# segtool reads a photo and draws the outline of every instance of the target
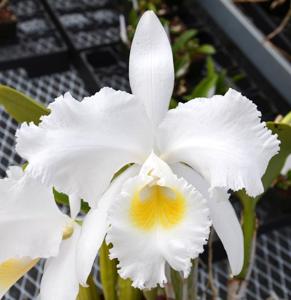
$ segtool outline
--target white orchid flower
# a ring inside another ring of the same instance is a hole
[[[54,200],[52,189],[46,187],[34,179],[30,178],[24,173],[20,167],[11,167],[8,171],[8,178],[0,179],[0,236],[1,240],[0,257],[0,297],[1,299],[11,286],[28,271],[37,264],[40,258],[46,258],[45,269],[41,283],[40,300],[50,300],[54,299],[63,300],[75,300],[79,290],[79,284],[76,271],[76,247],[80,232],[80,226],[67,216],[60,211]]]
[[[202,252],[209,233],[210,219],[225,248],[234,275],[240,272],[243,262],[243,235],[238,219],[228,199],[228,189],[237,190],[245,188],[249,195],[254,196],[263,192],[262,177],[270,160],[279,150],[279,142],[259,119],[261,115],[254,104],[239,93],[231,89],[223,96],[195,99],[168,112],[168,108],[174,84],[174,73],[172,53],[168,37],[154,12],[148,11],[142,17],[137,27],[130,53],[129,76],[133,95],[106,87],[91,97],[85,97],[81,103],[67,93],[49,106],[51,113],[43,118],[39,126],[24,124],[18,132],[17,151],[30,162],[26,172],[65,193],[86,199],[92,208],[84,221],[77,252],[77,269],[80,282],[85,284],[98,250],[107,232],[107,243],[112,243],[111,258],[119,258],[119,275],[133,280],[133,286],[140,288],[149,288],[166,283],[165,268],[166,264],[188,276],[191,266],[191,259],[195,258]],[[127,164],[131,164],[123,173],[112,181],[114,174]]]

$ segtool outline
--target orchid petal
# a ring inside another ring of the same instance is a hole
[[[37,259],[33,259],[26,257],[25,258],[17,259],[10,259],[0,264],[0,300],[8,290],[26,273],[33,267],[34,267],[39,260]]]
[[[81,199],[78,195],[74,194],[71,194],[69,198],[70,210],[70,214],[72,219],[75,219],[80,211],[81,207]]]
[[[129,76],[132,93],[145,105],[148,115],[152,120],[154,126],[159,124],[167,112],[174,85],[174,72],[172,51],[168,37],[162,25],[156,15],[152,11],[148,11],[143,14],[136,29],[131,48],[129,64]]]
[[[118,199],[122,186],[127,179],[137,174],[139,169],[137,166],[130,167],[115,179],[113,181],[105,193],[100,200],[98,207],[90,210],[84,220],[79,241],[77,248],[77,270],[79,281],[82,285],[86,286],[86,282],[99,249],[101,246],[109,226],[108,219],[108,210],[115,199]]]
[[[159,128],[158,139],[158,146],[161,153],[161,157],[169,163],[183,162],[191,166],[209,182],[211,187],[223,187],[238,190],[245,188],[249,196],[255,196],[263,192],[263,185],[261,179],[267,167],[269,161],[279,150],[279,142],[276,137],[260,120],[261,114],[253,103],[231,88],[224,96],[215,96],[211,98],[200,98],[181,105],[169,112]]]
[[[167,165],[156,156],[152,154],[145,163],[137,176],[129,179],[124,183],[122,191],[119,197],[114,203],[109,211],[109,223],[111,224],[105,241],[113,245],[110,251],[110,259],[117,258],[119,262],[118,267],[119,274],[123,279],[130,278],[133,282],[133,286],[141,289],[154,287],[158,285],[163,286],[167,281],[165,273],[166,262],[175,270],[183,272],[184,277],[188,276],[191,269],[191,259],[196,258],[203,250],[203,246],[208,238],[210,223],[208,216],[208,210],[206,202],[199,193],[183,179],[178,179]]]
[[[226,190],[222,188],[216,188],[209,192],[209,185],[199,174],[189,167],[183,164],[175,164],[172,168],[177,175],[182,177],[190,183],[207,199],[213,226],[223,245],[226,251],[232,272],[233,276],[239,274],[243,265],[244,252],[243,233],[238,218],[229,200],[228,201],[229,196]]]
[[[0,180],[0,192],[1,196],[0,203],[0,234],[1,238],[0,263],[12,258],[30,257],[32,259],[41,257],[44,258],[57,255],[65,227],[69,225],[70,221],[66,215],[62,214],[55,203],[52,190],[41,184],[37,181],[27,176],[27,174],[23,173],[20,167],[14,167],[7,173],[10,177]]]
[[[59,191],[70,195],[74,194],[87,201],[93,207],[97,200],[109,185],[115,172],[128,163],[137,162],[143,162],[151,150],[152,146],[152,133],[149,120],[142,105],[130,94],[108,88],[103,88],[92,97],[86,98],[80,103],[68,93],[58,99],[49,106],[51,112],[49,116],[44,116],[39,126],[23,124],[18,133],[17,151],[29,161],[27,172],[48,185],[52,185]]]
[[[40,292],[40,300],[50,300],[54,299],[61,300],[75,300],[78,294],[79,288],[79,283],[77,278],[76,265],[76,247],[81,230],[79,225],[75,224],[74,231],[73,235],[68,239],[63,241],[60,248],[60,251],[57,257],[48,259],[46,262],[44,272],[41,283]]]

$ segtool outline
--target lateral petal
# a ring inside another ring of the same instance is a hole
[[[159,128],[158,141],[161,157],[169,163],[183,162],[189,165],[198,172],[209,182],[211,187],[222,187],[236,191],[245,188],[249,196],[255,196],[263,192],[262,177],[265,172],[270,159],[279,151],[279,142],[276,135],[266,128],[265,123],[260,121],[261,113],[257,110],[256,105],[236,91],[231,89],[223,96],[215,96],[211,98],[199,98],[184,104],[179,105],[177,109],[170,110]]]
[[[77,276],[76,267],[76,247],[80,233],[80,226],[75,223],[74,231],[73,235],[68,239],[62,242],[58,256],[53,258],[48,259],[45,265],[44,273],[42,279],[40,289],[40,300],[50,300],[54,299],[61,300],[75,300],[78,294],[79,288],[79,284]]]
[[[8,172],[10,177],[0,180],[0,234],[1,238],[0,259],[0,263],[12,258],[15,259],[25,257],[35,258],[55,256],[58,252],[64,229],[71,223],[70,219],[59,210],[54,199],[52,189],[50,189],[23,173],[21,167],[14,167]]]
[[[94,206],[99,198],[109,185],[115,173],[126,164],[134,162],[142,163],[152,149],[152,134],[150,122],[146,115],[144,108],[132,95],[108,88],[104,88],[93,96],[85,98],[82,102],[77,101],[68,93],[56,99],[57,100],[48,106],[51,111],[50,115],[43,117],[39,126],[23,124],[17,134],[17,151],[30,162],[26,171],[34,177],[64,193],[78,196],[88,201],[90,205]]]

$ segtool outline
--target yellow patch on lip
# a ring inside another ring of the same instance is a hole
[[[160,226],[165,229],[169,229],[180,223],[183,219],[185,214],[186,207],[186,203],[185,198],[180,192],[176,190],[155,185],[155,186],[145,188],[147,189],[144,197],[142,197],[143,190],[139,190],[135,192],[131,201],[130,212],[130,217],[134,225],[139,228],[148,231],[156,227],[156,226]]]
[[[27,272],[33,267],[34,267],[39,260],[39,259],[22,258],[20,259],[10,259],[0,264],[0,295],[2,295],[19,279]]]

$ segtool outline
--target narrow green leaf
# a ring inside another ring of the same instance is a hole
[[[208,55],[212,55],[216,53],[216,52],[215,48],[211,45],[207,44],[204,44],[197,48],[196,52],[202,54]]]
[[[175,74],[176,78],[179,78],[185,75],[186,74],[191,63],[191,59],[188,53],[186,53],[186,54],[178,58],[176,58],[175,63]]]
[[[215,65],[214,60],[210,57],[208,57],[206,61],[206,63],[207,75],[210,76],[216,74]]]
[[[155,4],[150,2],[148,2],[147,5],[148,8],[146,9],[151,10],[156,13],[157,13],[157,8]]]
[[[120,277],[118,277],[118,299],[121,300],[142,300],[143,298],[143,296],[142,291],[133,287],[132,288],[132,283],[129,279],[125,280]]]
[[[277,155],[273,157],[269,163],[268,167],[265,174],[262,179],[265,189],[269,188],[280,173],[283,167],[286,160],[287,156],[291,154],[291,126],[287,124],[283,123],[267,122],[267,127],[272,130],[273,133],[278,135],[278,138],[281,142],[280,147],[280,151]]]
[[[101,280],[105,300],[117,300],[117,282],[118,278],[116,264],[117,266],[117,261],[115,260],[110,260],[109,257],[109,249],[105,242],[104,241],[99,251],[99,261]]]
[[[129,14],[129,24],[134,28],[136,28],[138,21],[138,15],[136,10],[135,9],[131,9],[130,13]]]
[[[208,97],[212,96],[215,92],[216,88],[216,85],[218,78],[217,74],[213,74],[209,76],[208,76],[202,80],[200,82],[195,88],[193,92],[191,94],[192,100],[193,98],[202,97]]]
[[[91,275],[90,275],[87,282],[89,286],[87,287],[80,286],[78,295],[76,300],[101,300],[101,296],[99,291],[95,284]]]
[[[253,249],[253,245],[256,233],[256,205],[258,198],[253,198],[247,195],[245,190],[241,190],[237,192],[236,191],[236,195],[239,199],[241,203],[243,208],[242,213],[242,226],[244,242],[244,259],[243,266],[241,271],[235,278],[242,280],[246,278],[249,270],[252,258]]]
[[[236,83],[245,78],[246,78],[246,75],[242,73],[239,73],[231,77],[231,81],[234,83]]]
[[[171,98],[169,106],[169,109],[172,109],[177,107],[178,105],[178,101],[172,98]]]
[[[224,95],[226,93],[230,86],[226,80],[226,70],[221,70],[218,75],[218,79],[216,85],[216,89],[215,93],[219,95]]]
[[[3,105],[5,109],[16,121],[20,123],[25,122],[33,122],[36,124],[38,124],[40,120],[40,116],[47,115],[51,112],[47,108],[34,100],[33,99],[14,89],[4,85],[0,85],[0,105]]]
[[[184,48],[186,43],[191,39],[197,34],[197,30],[191,29],[186,31],[177,38],[172,47],[173,53],[175,53],[180,50]]]

